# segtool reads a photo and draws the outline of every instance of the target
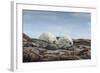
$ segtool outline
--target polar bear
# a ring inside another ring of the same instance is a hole
[[[56,44],[57,42],[56,36],[49,32],[44,32],[46,33],[42,33],[39,37],[40,40],[48,41],[47,42]]]
[[[71,37],[65,35],[58,38],[60,39],[57,39],[56,36],[49,32],[45,32],[47,33],[42,33],[39,37],[40,40],[43,40],[48,42],[52,44],[54,44],[59,48],[64,48],[71,47],[73,44],[73,39],[72,41]]]
[[[59,37],[58,41],[57,41],[60,48],[65,47],[63,48],[69,47],[73,45],[73,39],[72,41],[71,37],[65,35],[61,37]]]

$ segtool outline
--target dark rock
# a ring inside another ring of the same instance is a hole
[[[84,45],[91,46],[91,40],[87,39],[73,39],[74,45],[77,45],[75,46],[80,45]]]
[[[60,51],[61,50],[46,50],[48,51],[44,52],[44,54],[49,54],[50,55],[51,54],[56,55],[54,54],[58,55]]]
[[[23,42],[23,47],[37,47],[38,45],[31,42]]]
[[[61,37],[56,37],[58,41],[58,39]]]
[[[58,58],[61,58],[57,55],[53,54],[45,54],[41,60],[42,61],[54,61],[61,60]]]
[[[44,48],[48,46],[49,44],[49,43],[43,40],[35,39],[31,39],[34,41],[32,42],[39,45],[39,47]]]
[[[73,56],[69,55],[71,56],[63,55],[60,57],[60,60],[79,60],[81,58],[77,56]]]
[[[23,51],[23,62],[32,62],[40,60],[41,55],[40,57],[39,52],[39,51],[31,47],[29,48],[24,48]]]
[[[25,41],[32,42],[32,40],[29,36],[24,33],[23,34],[23,43]]]
[[[46,41],[33,38],[31,38],[24,33],[23,34],[23,62],[32,62],[47,61],[53,61],[68,60],[74,60],[87,59],[91,59],[91,40],[87,39],[73,39],[74,43],[73,46],[68,47],[62,46],[58,47],[60,46],[58,44],[54,44],[53,42],[53,44],[49,43]],[[59,37],[56,38],[59,39]]]
[[[51,50],[55,50],[59,49],[57,45],[55,44],[48,44],[46,48],[46,49]]]
[[[41,56],[42,55],[44,54],[45,51],[46,53],[47,49],[41,48],[36,48],[39,50]]]
[[[91,57],[91,51],[89,50],[84,50],[80,52],[80,58],[83,59],[90,59]]]

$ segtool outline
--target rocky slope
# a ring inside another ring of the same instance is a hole
[[[50,61],[54,61],[69,60],[76,60],[87,59],[91,59],[91,40],[87,39],[73,39],[74,43],[74,45],[70,47],[66,47],[65,49],[65,47],[59,48],[59,45],[51,44],[45,41],[37,39],[33,39],[28,36],[24,33],[23,34],[23,62],[35,62]]]

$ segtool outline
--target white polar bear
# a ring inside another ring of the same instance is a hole
[[[46,33],[42,33],[39,37],[40,40],[48,41],[47,42],[56,44],[57,41],[56,36],[49,32],[44,32]]]
[[[73,39],[72,41],[71,37],[65,35],[61,37],[58,39],[58,44],[60,48],[64,47],[66,47],[64,48],[69,47],[73,45]]]
[[[69,47],[73,45],[73,39],[72,41],[71,37],[65,35],[61,37],[59,37],[58,41],[56,37],[56,36],[49,32],[45,32],[47,33],[42,33],[39,37],[40,40],[43,40],[56,45],[57,46],[59,47],[57,48],[64,48]]]

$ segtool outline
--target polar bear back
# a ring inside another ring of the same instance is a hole
[[[45,32],[47,33],[42,33],[39,37],[40,40],[42,40],[46,41],[50,43],[54,43],[52,42],[57,41],[56,36],[55,36],[49,32]]]

